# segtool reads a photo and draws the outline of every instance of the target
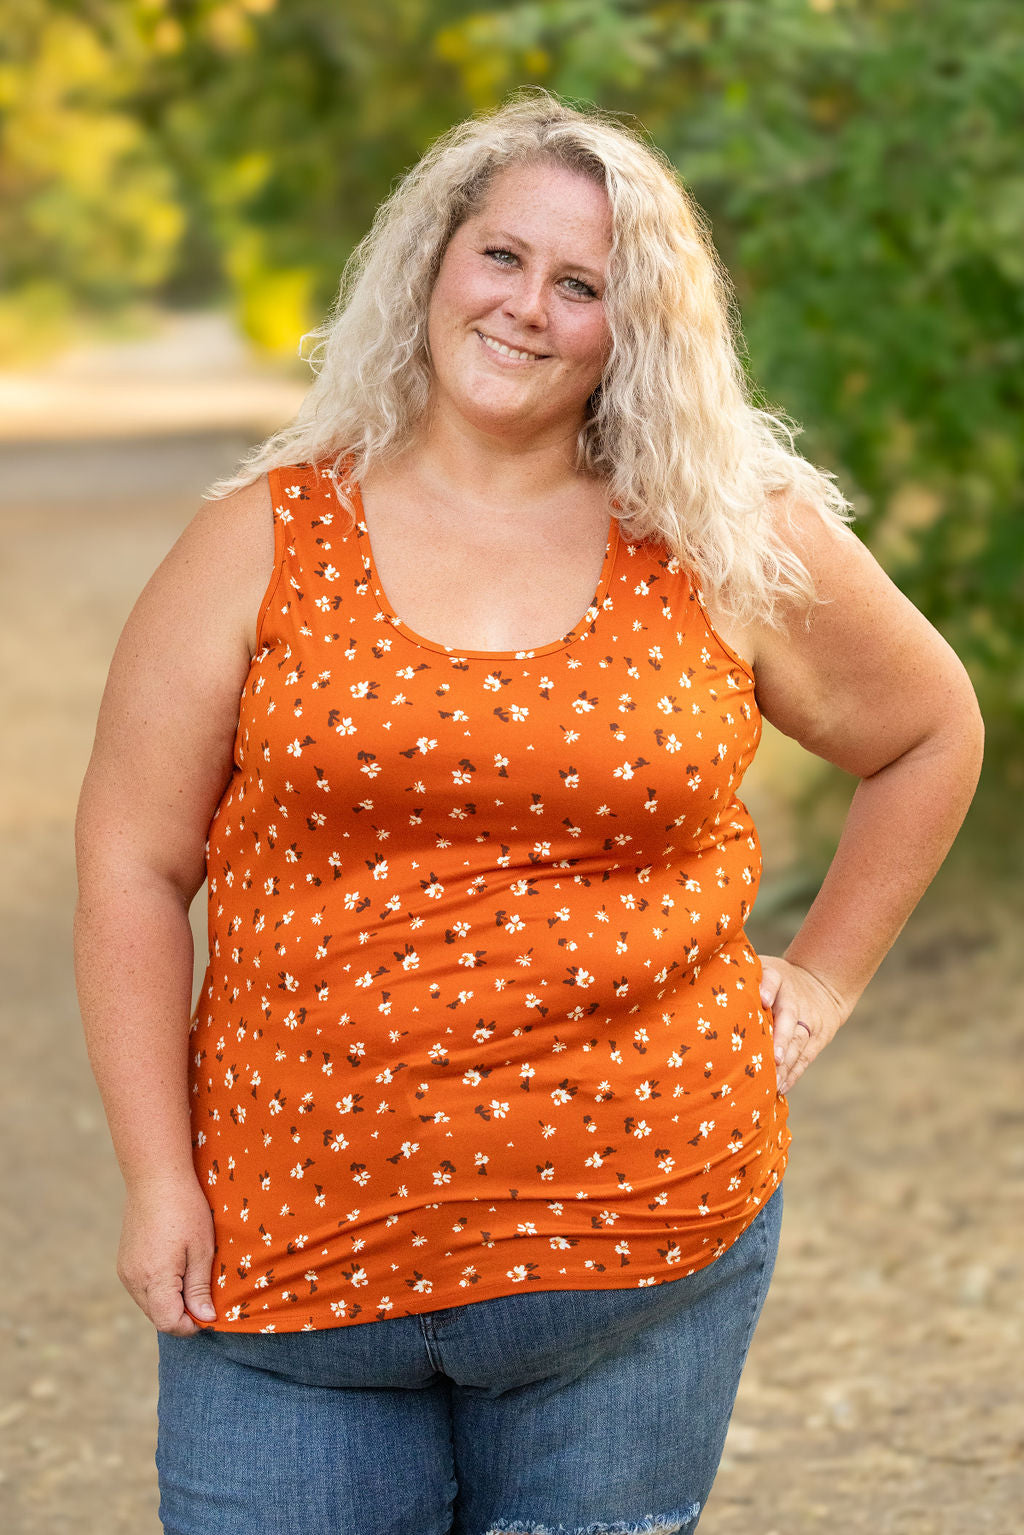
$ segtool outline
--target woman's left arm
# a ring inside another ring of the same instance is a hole
[[[796,505],[788,511],[793,545],[812,575],[818,600],[809,618],[793,609],[782,631],[761,628],[751,643],[759,706],[765,718],[810,751],[860,778],[831,867],[801,926],[782,957],[763,956],[762,1000],[774,1015],[776,1067],[780,1092],[788,1091],[849,1015],[949,850],[973,797],[981,766],[984,726],[967,672],[947,643],[898,589],[852,532],[825,523],[813,509]]]

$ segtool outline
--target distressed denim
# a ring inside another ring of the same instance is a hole
[[[774,1267],[782,1215],[781,1188],[724,1256],[695,1274],[650,1287],[585,1291],[525,1291],[410,1317],[276,1335],[203,1331],[185,1340],[160,1334],[160,1513],[166,1535],[584,1535],[693,1534],[717,1470],[742,1369]]]

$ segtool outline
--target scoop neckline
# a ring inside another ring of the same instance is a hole
[[[612,513],[609,518],[609,531],[602,565],[594,595],[584,612],[573,627],[559,638],[538,646],[513,650],[487,650],[445,646],[417,632],[399,616],[390,603],[377,569],[360,487],[357,481],[349,480],[346,487],[352,497],[358,536],[359,555],[376,605],[382,618],[401,635],[419,648],[446,656],[454,661],[474,659],[495,660],[527,660],[551,655],[567,648],[588,634],[600,612],[609,591],[620,540],[619,519]]]

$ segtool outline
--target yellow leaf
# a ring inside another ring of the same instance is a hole
[[[238,316],[243,332],[259,347],[272,355],[295,357],[301,336],[310,329],[314,275],[311,268],[291,268],[287,269],[250,271],[241,285]]]

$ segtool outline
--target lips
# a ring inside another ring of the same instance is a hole
[[[505,343],[499,341],[477,330],[474,332],[488,349],[513,360],[533,361],[545,359],[548,354],[538,354],[533,352],[515,348]]]

